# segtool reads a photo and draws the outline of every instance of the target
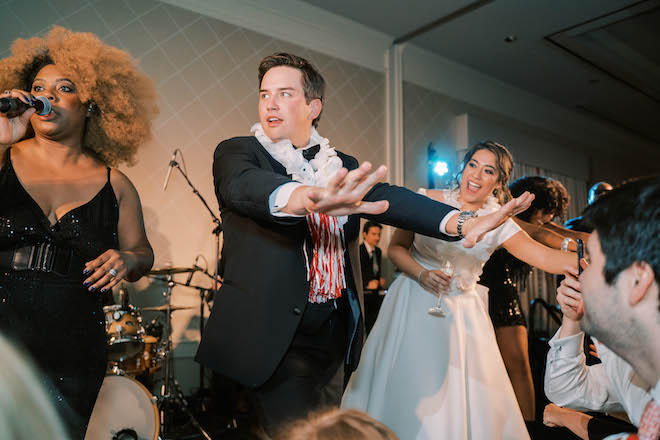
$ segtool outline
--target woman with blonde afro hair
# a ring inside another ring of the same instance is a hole
[[[124,163],[133,164],[136,150],[151,138],[151,122],[157,113],[153,105],[156,99],[155,87],[152,80],[136,69],[134,62],[126,52],[104,44],[92,33],[74,33],[61,27],[54,27],[45,38],[18,39],[11,47],[12,55],[0,61],[0,89],[28,90],[33,77],[44,64],[56,64],[63,75],[71,80],[77,87],[80,101],[92,107],[83,137],[83,146],[92,151],[103,163],[114,166]]]
[[[152,268],[153,252],[146,235],[139,195],[129,179],[121,172],[108,166],[133,162],[136,150],[151,137],[150,124],[156,113],[151,106],[155,99],[154,83],[137,70],[135,63],[127,53],[104,44],[93,34],[72,32],[56,26],[45,37],[16,41],[12,46],[12,55],[0,61],[0,98],[15,110],[0,114],[0,331],[30,355],[43,373],[42,383],[65,425],[70,438],[82,440],[106,371],[107,361],[124,355],[122,343],[107,347],[102,297],[121,280],[136,281]],[[48,104],[37,114],[34,104],[38,99]]]

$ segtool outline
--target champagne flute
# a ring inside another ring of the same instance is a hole
[[[448,312],[444,299],[445,291],[438,293],[438,300],[436,305],[428,310],[428,313],[434,316],[442,317],[446,316]],[[454,265],[452,260],[448,259],[441,260],[439,270],[449,277],[453,277],[454,271]]]

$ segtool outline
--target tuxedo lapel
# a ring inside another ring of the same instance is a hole
[[[286,171],[286,168],[279,162],[274,158],[268,152],[254,136],[253,138],[254,144],[256,149],[266,158],[272,169],[272,170],[278,174],[286,176],[291,177]]]

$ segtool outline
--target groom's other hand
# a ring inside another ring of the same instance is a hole
[[[281,210],[294,215],[304,215],[314,212],[322,213],[333,216],[340,216],[356,214],[380,214],[386,211],[390,205],[387,201],[367,202],[362,201],[363,197],[380,181],[384,178],[387,170],[386,166],[381,166],[374,172],[370,173],[372,167],[369,162],[364,162],[356,169],[349,172],[346,168],[342,168],[335,176],[330,179],[326,188],[307,186],[301,186],[293,192],[286,207]]]

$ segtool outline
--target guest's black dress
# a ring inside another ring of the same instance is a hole
[[[59,221],[52,225],[39,206],[23,187],[16,174],[8,150],[5,163],[0,172],[0,330],[32,357],[40,371],[44,387],[50,395],[73,439],[83,439],[96,398],[104,378],[107,360],[105,327],[101,299],[98,292],[90,293],[83,285],[84,262],[94,259],[109,248],[118,248],[118,204],[110,180],[110,171],[108,167],[108,181],[92,200],[64,215]],[[52,259],[59,259],[58,274],[41,269],[13,270],[11,256],[18,249],[41,244],[50,245]]]
[[[483,268],[479,284],[489,288],[489,315],[495,328],[510,326],[526,326],[526,320],[521,305],[519,290],[525,289],[531,267],[513,256],[504,249],[498,249],[491,256]]]

